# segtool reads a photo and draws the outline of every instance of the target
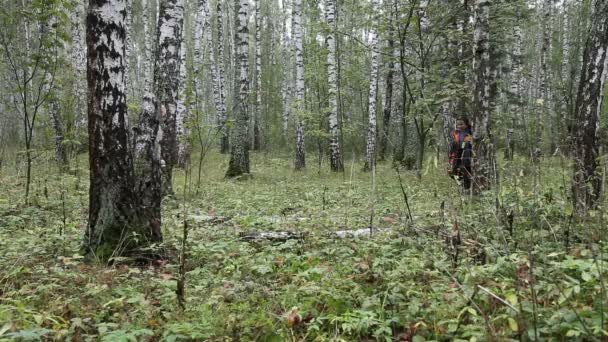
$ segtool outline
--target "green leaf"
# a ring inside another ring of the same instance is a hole
[[[506,299],[510,304],[514,305],[518,304],[518,299],[516,294],[514,293],[507,293],[506,295]]]
[[[508,323],[510,328],[513,332],[517,332],[519,329],[517,321],[511,317],[508,318]]]
[[[580,331],[576,330],[569,330],[566,334],[567,337],[577,337],[581,335]]]
[[[587,282],[588,282],[594,279],[594,278],[590,273],[586,272],[582,272],[581,276],[584,281]]]

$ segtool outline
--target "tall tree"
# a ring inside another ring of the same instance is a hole
[[[162,173],[163,193],[172,193],[172,169],[176,163],[178,154],[177,139],[177,103],[179,83],[180,56],[179,52],[181,44],[183,21],[183,0],[161,0],[160,4],[158,22],[158,34],[155,69],[154,74],[154,86],[156,101],[156,110],[159,114],[160,126],[162,133],[160,142],[161,146],[161,156],[163,164]]]
[[[302,0],[293,0],[293,18],[294,46],[295,66],[296,70],[295,75],[295,97],[298,115],[296,119],[296,137],[295,160],[294,164],[296,171],[306,167],[305,156],[305,130],[304,121],[301,117],[305,108],[304,104],[305,98],[305,79],[303,53],[303,38],[302,15]]]
[[[283,105],[282,112],[282,136],[284,141],[287,141],[290,107],[290,100],[292,89],[292,77],[291,68],[286,66],[284,69],[284,75],[281,86],[282,104]],[[289,17],[289,13],[288,9],[289,4],[289,0],[282,0],[283,19],[282,22],[282,41],[284,50],[283,58],[287,61],[291,61],[291,39],[287,25]]]
[[[328,78],[329,111],[328,115],[330,140],[330,166],[332,171],[340,172],[344,170],[339,133],[337,90],[336,51],[336,44],[335,33],[336,27],[335,18],[336,0],[327,0],[325,5],[326,7],[326,18],[329,29],[326,38],[326,43],[328,50],[327,62]]]
[[[581,74],[576,101],[576,109],[575,114],[576,122],[574,158],[575,166],[572,185],[574,206],[577,213],[582,214],[597,205],[601,189],[601,177],[597,174],[600,143],[599,139],[600,131],[600,113],[605,83],[608,72],[608,0],[596,0],[594,8],[590,33],[585,44]]]
[[[379,143],[380,147],[378,157],[379,160],[384,160],[387,152],[390,132],[393,107],[392,105],[393,101],[393,81],[395,73],[395,61],[392,55],[395,48],[394,34],[395,34],[392,11],[392,1],[388,1],[388,36],[387,43],[389,55],[387,62],[387,70],[385,82],[385,93],[382,123],[382,130]]]
[[[236,69],[238,81],[238,89],[235,89],[234,103],[236,124],[231,145],[231,156],[227,172],[225,177],[233,177],[242,175],[250,172],[248,132],[248,119],[249,69],[249,31],[248,27],[249,13],[249,0],[235,0],[235,5],[237,24],[235,35],[236,54],[235,59]]]
[[[162,240],[159,217],[146,217],[144,212],[138,210],[138,199],[134,190],[134,176],[133,163],[129,149],[129,135],[127,109],[125,68],[126,58],[126,0],[90,0],[87,18],[87,41],[88,53],[87,62],[90,185],[89,196],[89,221],[84,240],[86,252],[102,259],[133,252],[143,245]]]
[[[253,121],[253,150],[257,151],[261,149],[261,127],[262,91],[262,40],[261,35],[262,25],[261,0],[255,0],[255,79],[255,107]]]
[[[86,128],[87,117],[86,108],[86,55],[85,28],[84,24],[85,14],[85,1],[77,1],[70,16],[70,20],[72,25],[71,29],[72,45],[71,63],[75,74],[75,80],[73,86],[76,102],[75,108],[76,110],[76,135],[78,136],[80,132]]]
[[[177,166],[185,169],[190,162],[191,157],[190,130],[188,126],[190,112],[186,97],[187,79],[187,67],[186,62],[187,48],[185,38],[181,42],[180,55],[179,78],[178,83],[179,85],[177,101],[176,126],[177,140]]]
[[[491,0],[476,0],[476,11],[474,33],[474,59],[473,63],[474,77],[474,116],[473,114],[474,139],[473,190],[476,192],[490,188],[495,178],[497,171],[491,132],[490,110],[491,96],[490,92],[491,72],[489,22],[490,14]]]
[[[223,24],[222,7],[223,1],[217,1],[216,12],[216,31],[217,35],[216,39],[217,51],[217,63],[216,63],[219,86],[219,92],[220,104],[218,116],[218,121],[220,128],[220,153],[227,153],[230,151],[229,136],[229,128],[227,125],[227,121],[226,88],[226,81],[224,63],[224,44],[222,32],[223,30]]]
[[[370,29],[371,43],[371,66],[369,82],[368,113],[367,144],[366,142],[366,160],[364,168],[365,171],[370,171],[375,167],[376,159],[376,139],[377,135],[376,128],[377,124],[376,109],[376,102],[378,86],[379,57],[380,55],[377,30],[378,20],[377,12],[378,8],[378,0],[372,0],[371,5],[373,19],[372,28]]]

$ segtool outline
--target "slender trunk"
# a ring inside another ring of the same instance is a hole
[[[255,105],[255,109],[253,121],[253,150],[257,151],[261,149],[261,124],[262,92],[262,60],[261,55],[262,51],[261,30],[262,23],[261,4],[261,0],[255,0],[255,55],[255,92],[256,96]]]
[[[76,114],[75,117],[75,126],[76,136],[79,137],[81,131],[86,129],[87,124],[86,101],[86,59],[87,49],[85,41],[85,30],[84,26],[85,10],[85,1],[77,1],[71,16],[72,30],[71,34],[72,38],[72,48],[71,59],[72,67],[75,73],[74,89],[73,87],[76,102],[75,107]]]
[[[248,131],[247,127],[249,119],[248,116],[249,72],[248,52],[249,48],[249,31],[248,27],[249,11],[249,4],[248,0],[235,0],[237,26],[235,34],[236,55],[236,59],[235,63],[238,68],[238,73],[239,85],[234,98],[235,103],[234,107],[235,111],[236,124],[231,149],[231,156],[228,169],[226,173],[226,177],[233,177],[250,173]]]
[[[59,106],[55,98],[51,95],[48,102],[48,110],[52,121],[52,125],[55,136],[54,135],[55,145],[55,158],[60,170],[67,170],[69,166],[67,155],[64,144],[64,132],[59,111]]]
[[[180,49],[182,37],[183,15],[183,0],[161,0],[158,25],[159,29],[158,38],[154,85],[156,100],[156,110],[159,114],[161,134],[161,156],[163,165],[162,170],[163,194],[172,194],[172,170],[176,163],[177,159],[177,104],[179,81],[180,55]]]
[[[375,168],[376,160],[376,138],[377,134],[376,129],[376,102],[378,86],[379,54],[378,33],[377,35],[376,27],[378,20],[377,16],[378,0],[372,0],[373,26],[370,31],[371,41],[371,66],[369,92],[368,105],[368,124],[367,133],[366,156],[366,162],[364,167],[364,171],[370,171]]]
[[[326,0],[326,18],[329,31],[326,37],[326,44],[329,52],[327,58],[328,83],[329,103],[329,111],[328,115],[330,142],[330,167],[332,171],[339,172],[344,171],[339,132],[337,86],[336,57],[336,46],[335,31],[336,27],[335,16],[335,8],[336,10],[335,0]]]
[[[186,100],[187,75],[186,74],[186,59],[187,49],[185,39],[182,39],[180,51],[179,82],[179,85],[177,101],[176,125],[178,150],[177,153],[177,166],[184,169],[190,164],[191,156],[190,129],[188,127],[188,123],[190,119],[190,112]]]
[[[595,4],[590,34],[586,41],[580,80],[576,102],[575,162],[572,186],[574,207],[577,215],[582,215],[588,210],[596,207],[601,194],[601,178],[599,165],[600,131],[600,125],[601,107],[603,99],[605,81],[608,74],[608,60],[607,56],[608,44],[608,0],[598,0]]]
[[[227,125],[227,109],[226,100],[227,96],[226,91],[226,81],[224,63],[224,45],[222,32],[223,30],[222,1],[218,1],[216,7],[217,43],[217,69],[219,85],[220,104],[218,117],[220,128],[220,152],[224,154],[230,152],[229,133],[229,128]]]
[[[295,98],[298,111],[298,116],[296,126],[296,146],[295,161],[294,166],[297,171],[306,167],[305,158],[305,130],[304,121],[301,117],[304,111],[305,89],[304,71],[303,50],[302,6],[302,0],[293,0],[294,51],[295,58],[296,74]]]
[[[496,180],[496,173],[497,173],[493,142],[490,130],[490,111],[491,95],[490,91],[491,73],[489,21],[490,14],[491,0],[476,0],[476,15],[474,39],[475,46],[474,61],[473,66],[475,79],[474,100],[475,109],[473,121],[474,133],[474,154],[476,157],[473,163],[473,190],[476,192],[490,188]]]
[[[388,56],[386,80],[384,104],[382,125],[382,132],[380,135],[380,139],[379,143],[380,147],[378,158],[380,160],[385,160],[387,152],[391,125],[393,88],[394,69],[395,65],[394,60],[392,56]],[[389,28],[388,47],[390,52],[394,51],[395,47],[394,40],[394,29],[392,19],[392,15],[389,18]]]
[[[282,119],[283,129],[282,133],[284,142],[288,141],[287,140],[290,107],[290,103],[292,78],[291,68],[285,65],[281,89],[283,104]],[[288,17],[288,12],[287,8],[289,4],[287,0],[283,0],[283,18],[282,25],[284,53],[284,57],[286,61],[286,65],[291,65],[291,55],[290,50],[292,49],[290,37],[287,28]]]
[[[551,2],[554,0],[543,0],[542,11],[542,37],[540,57],[539,80],[539,98],[537,99],[536,120],[535,130],[534,134],[536,138],[533,154],[534,161],[538,163],[542,155],[542,150],[544,127],[544,122],[546,121],[548,104],[547,105],[548,95],[548,79],[549,75],[548,70],[548,65],[551,25]]]

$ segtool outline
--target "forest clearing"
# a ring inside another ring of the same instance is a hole
[[[396,172],[388,165],[379,166],[374,192],[369,173],[361,172],[359,165],[348,165],[345,175],[323,170],[292,171],[287,158],[277,158],[262,153],[253,155],[254,177],[246,181],[226,181],[223,174],[228,159],[216,153],[208,156],[199,189],[196,178],[186,180],[183,173],[177,173],[174,186],[177,196],[163,201],[164,239],[169,257],[152,265],[138,266],[118,258],[113,266],[84,262],[80,252],[88,205],[86,165],[81,161],[71,175],[43,171],[55,168],[47,163],[34,178],[32,205],[25,207],[15,199],[22,195],[22,179],[9,169],[2,177],[0,196],[0,226],[2,297],[0,317],[3,322],[2,340],[77,340],[100,339],[105,341],[190,340],[204,341],[243,340],[276,341],[402,340],[541,339],[591,339],[605,334],[604,317],[606,271],[605,248],[599,239],[606,235],[606,213],[598,210],[583,222],[573,222],[563,183],[571,169],[556,157],[542,164],[542,184],[533,182],[534,166],[523,161],[515,168],[506,163],[500,189],[479,197],[462,196],[458,185],[444,175],[444,169],[431,166],[419,181],[411,171],[401,174],[412,217],[411,221]],[[184,303],[181,310],[176,296],[184,222],[189,221]],[[309,233],[297,239],[247,241],[241,233],[279,231]],[[334,232],[365,229],[365,235],[338,237]],[[461,241],[454,245],[455,228]]]
[[[608,0],[0,0],[0,202],[0,341],[588,341],[607,341],[607,237],[608,109],[604,101],[608,74]]]

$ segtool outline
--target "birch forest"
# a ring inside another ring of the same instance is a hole
[[[608,107],[604,102],[608,72],[608,0],[0,0],[0,317],[0,341],[608,341],[608,189]]]

